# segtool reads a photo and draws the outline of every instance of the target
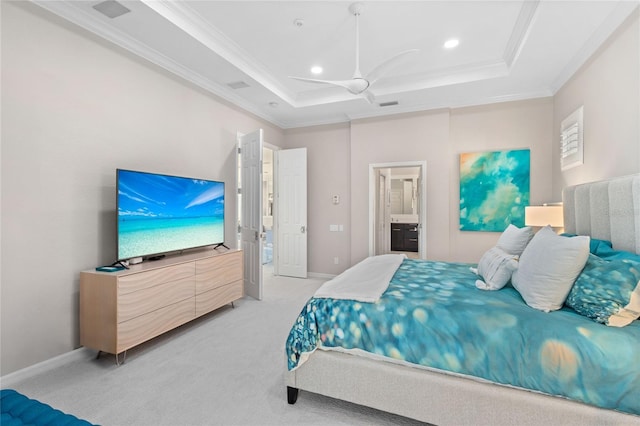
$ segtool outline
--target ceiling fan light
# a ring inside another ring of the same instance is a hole
[[[369,86],[369,82],[366,79],[362,78],[355,78],[351,80],[350,80],[347,88],[350,93],[355,94],[360,94],[364,92]]]
[[[443,47],[447,49],[451,49],[457,47],[459,44],[459,40],[457,39],[449,39],[444,43]]]

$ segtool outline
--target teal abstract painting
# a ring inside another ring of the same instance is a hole
[[[480,231],[503,232],[510,223],[519,227],[524,226],[524,208],[529,204],[530,192],[530,149],[460,154],[460,230],[467,231]]]

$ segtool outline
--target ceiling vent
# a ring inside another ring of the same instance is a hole
[[[386,107],[398,105],[399,102],[397,101],[391,101],[387,102],[379,103],[379,106],[382,107]]]
[[[112,19],[116,18],[129,12],[131,10],[114,0],[107,0],[97,4],[93,6],[94,9],[108,17]]]
[[[235,90],[245,88],[250,87],[246,82],[242,81],[236,81],[238,82],[227,83],[227,85],[231,88]]]

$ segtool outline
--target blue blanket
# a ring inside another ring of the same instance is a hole
[[[3,426],[18,426],[23,425],[46,426],[91,426],[91,423],[80,419],[70,414],[66,414],[43,403],[25,396],[12,389],[2,389],[0,392],[0,405],[1,409],[0,418],[0,424]]]
[[[565,397],[597,406],[640,415],[640,320],[622,328],[608,327],[590,320],[567,308],[546,314],[526,305],[516,290],[509,286],[499,291],[482,291],[475,287],[476,275],[469,271],[470,264],[426,261],[406,259],[392,279],[388,289],[376,303],[367,303],[330,299],[310,299],[295,322],[286,343],[288,369],[296,369],[303,356],[319,347],[357,349],[423,366],[481,378],[493,382]]]

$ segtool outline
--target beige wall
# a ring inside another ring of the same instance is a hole
[[[553,201],[551,194],[551,148],[553,113],[553,103],[551,98],[540,99],[450,110],[441,110],[354,121],[350,126],[324,126],[285,131],[285,147],[309,147],[309,225],[311,234],[309,240],[309,271],[335,274],[368,256],[369,225],[369,165],[375,163],[427,161],[427,257],[431,259],[476,262],[485,250],[496,243],[499,233],[459,232],[459,153],[468,152],[531,148],[531,202],[538,203]],[[344,247],[335,245],[338,240],[350,245],[350,262],[338,267],[332,264],[334,253],[344,253]],[[343,184],[351,199],[343,200],[340,207],[331,205],[330,194]],[[350,228],[345,228],[345,235],[328,232],[328,226],[334,219],[350,222]]]
[[[265,129],[265,139],[278,146],[284,137],[281,130],[197,89],[150,64],[55,17],[29,2],[16,3],[2,1],[2,123],[1,170],[2,174],[1,263],[1,375],[70,351],[78,346],[78,302],[79,271],[115,261],[115,168],[126,168],[223,180],[227,183],[227,243],[235,246],[235,140],[237,131],[246,133],[261,127]]]
[[[477,262],[483,253],[496,242],[499,234],[483,232],[459,232],[459,154],[464,152],[495,151],[507,149],[530,149],[530,204],[540,204],[544,202],[560,201],[552,199],[551,188],[551,151],[553,112],[553,103],[551,97],[534,100],[504,103],[451,110],[451,140],[452,154],[448,160],[450,197],[450,221],[449,234],[451,250],[451,260],[470,262]]]
[[[351,204],[351,259],[353,264],[369,256],[369,164],[393,162],[420,161],[427,161],[427,188],[427,257],[433,259],[447,259],[449,255],[448,225],[450,218],[448,212],[449,194],[448,180],[441,177],[449,175],[449,162],[445,160],[450,155],[449,136],[449,113],[445,110],[434,111],[354,121],[351,128],[351,162],[350,166]]]
[[[349,143],[349,124],[332,125],[312,127],[303,129],[294,129],[285,131],[285,148],[307,147],[308,190],[308,270],[315,273],[337,275],[350,265],[350,192],[348,171],[350,162]],[[329,232],[331,224],[343,226],[343,232]],[[340,198],[339,204],[333,205],[332,196],[337,194]],[[338,265],[334,261],[334,257],[338,258]]]
[[[554,122],[553,127],[554,147],[559,147],[560,122],[580,106],[584,105],[584,164],[562,172],[560,168],[559,148],[553,149],[553,192],[555,198],[560,198],[562,189],[566,186],[636,173],[640,171],[640,11],[638,9],[626,21],[590,59],[554,96]]]

